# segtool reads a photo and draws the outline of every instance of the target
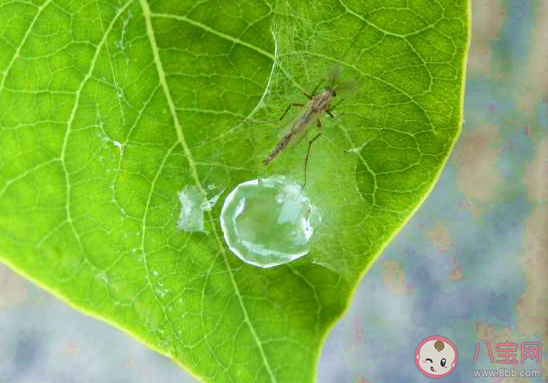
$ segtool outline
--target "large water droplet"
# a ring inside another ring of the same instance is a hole
[[[306,255],[309,251],[314,222],[318,217],[314,207],[309,200],[301,191],[301,187],[282,176],[275,176],[269,178],[247,181],[237,186],[225,199],[220,218],[225,240],[231,251],[238,257],[246,263],[265,268],[275,266],[286,263]]]

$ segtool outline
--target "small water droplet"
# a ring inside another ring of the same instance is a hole
[[[213,208],[224,191],[226,189],[222,188],[223,189],[219,188],[212,184],[208,186],[206,191],[207,195],[207,200],[203,201],[200,205],[200,208],[204,211],[209,211]]]
[[[177,223],[177,228],[189,232],[202,232],[207,234],[207,232],[204,228],[204,212],[212,209],[225,189],[218,188],[214,185],[209,185],[205,191],[207,199],[203,197],[202,192],[196,185],[186,185],[182,192],[177,193],[181,204],[181,209],[178,222]]]
[[[181,229],[188,232],[204,231],[203,212],[200,206],[202,199],[199,189],[195,186],[189,186],[187,185],[182,192],[177,193],[181,204],[181,210],[179,219],[177,223],[177,228]]]
[[[111,142],[113,143],[112,144],[116,147],[118,148],[120,156],[124,155],[123,154],[123,144],[120,142],[115,140]]]
[[[107,275],[106,272],[102,271],[98,273],[97,272],[96,277],[105,283],[108,283],[109,280]]]
[[[301,186],[281,176],[274,176],[269,178],[247,181],[240,184],[226,197],[220,217],[224,238],[231,251],[239,258],[249,264],[265,268],[280,265],[297,259],[309,253],[310,243],[313,232],[313,226],[320,222],[315,213],[315,208],[307,197],[301,191]]]

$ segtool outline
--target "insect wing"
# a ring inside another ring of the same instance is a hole
[[[337,85],[337,82],[340,77],[342,70],[342,66],[339,64],[335,64],[329,71],[326,77],[326,81],[329,87],[334,87]]]
[[[337,85],[336,89],[337,93],[346,97],[353,95],[358,92],[359,88],[359,83],[356,81],[345,81]]]

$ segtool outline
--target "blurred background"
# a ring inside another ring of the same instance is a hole
[[[413,359],[415,348],[427,336],[440,335],[450,339],[458,349],[458,367],[443,382],[548,382],[548,0],[472,0],[473,21],[472,40],[469,56],[463,132],[435,189],[417,213],[389,246],[362,282],[347,313],[335,326],[326,341],[318,368],[318,383],[424,382],[429,380],[418,372]],[[0,383],[129,382],[193,383],[197,381],[166,358],[159,355],[114,328],[76,312],[0,264]],[[522,364],[519,350],[517,365],[490,363],[487,341],[496,355],[496,344],[505,343],[540,342],[543,346],[541,364],[528,360]],[[498,369],[541,370],[541,378],[474,378],[474,369]],[[472,363],[479,343],[480,347],[476,363]]]

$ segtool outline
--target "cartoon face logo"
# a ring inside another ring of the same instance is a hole
[[[458,357],[457,350],[451,341],[446,338],[439,336],[430,336],[422,341],[417,347],[415,353],[415,362],[418,369],[423,375],[432,378],[441,378],[450,374],[456,367]]]

